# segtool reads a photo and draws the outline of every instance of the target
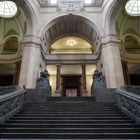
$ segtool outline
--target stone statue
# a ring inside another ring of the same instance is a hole
[[[40,76],[36,83],[36,88],[43,89],[50,89],[50,86],[48,78],[49,75],[47,70],[42,71],[40,72]]]
[[[93,75],[93,79],[92,88],[106,88],[106,83],[104,74],[96,69]]]

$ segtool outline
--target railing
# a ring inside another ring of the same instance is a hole
[[[17,86],[8,86],[6,87],[0,87],[0,123],[4,123],[6,119],[7,119],[13,115],[17,112],[19,111],[23,104],[24,96],[24,92],[26,91],[22,88]]]
[[[140,124],[140,86],[122,86],[115,91],[117,94],[118,105],[119,107],[122,111],[123,112],[126,114],[138,123]]]

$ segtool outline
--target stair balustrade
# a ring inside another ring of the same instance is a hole
[[[121,111],[128,115],[132,119],[138,123],[140,124],[140,86],[122,86],[115,91],[117,93],[117,97],[118,105]]]
[[[16,114],[21,108],[23,104],[24,96],[24,92],[26,91],[22,88],[18,86],[8,86],[6,87],[0,87],[0,124],[5,122],[5,120],[9,119],[12,115]]]

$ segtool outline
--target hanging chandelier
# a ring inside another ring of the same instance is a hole
[[[128,15],[133,16],[140,16],[140,0],[130,0],[126,3],[125,8],[125,10]]]
[[[13,1],[7,0],[4,0],[0,1],[0,17],[7,18],[9,18],[15,16],[17,13],[17,6]]]

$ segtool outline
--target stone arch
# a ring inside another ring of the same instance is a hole
[[[37,8],[33,7],[34,6],[30,3],[32,2],[26,1],[22,2],[24,1],[20,2],[17,2],[17,4],[24,12],[26,16],[27,20],[27,28],[26,35],[29,35],[36,34],[36,31],[34,30],[36,26],[37,22],[36,23],[37,19],[37,15],[36,11],[38,10],[34,10]]]
[[[81,38],[85,40],[91,44],[94,47],[98,48],[101,45],[99,44],[101,37],[101,32],[94,23],[90,20],[82,16],[78,15],[74,15],[70,14],[72,15],[66,15],[60,16],[52,20],[41,29],[42,34],[39,36],[42,36],[43,43],[45,43],[45,47],[46,45],[48,50],[49,46],[57,40],[66,36],[76,36]],[[46,44],[45,42],[47,42],[47,46]]]
[[[6,36],[8,37],[4,38],[3,43],[4,44],[2,50],[2,54],[4,51],[4,50],[8,49],[10,47],[11,49],[11,46],[13,51],[15,51],[11,53],[13,54],[14,52],[14,54],[18,53],[18,51],[20,47],[18,45],[20,42],[20,40],[18,36],[16,35],[9,35],[11,36]],[[11,43],[10,44],[10,45],[7,44]],[[16,46],[15,47],[15,45],[16,45]]]
[[[64,17],[68,16],[70,15],[61,15],[63,16],[58,16],[54,17],[47,22],[44,26],[42,26],[39,32],[39,34],[40,36],[45,34],[46,31],[51,27],[53,23],[58,22],[56,21]],[[98,34],[102,34],[103,30],[102,32],[101,28],[97,27],[99,26],[89,18],[84,16],[85,15],[72,15],[75,16],[80,17],[84,19],[87,23],[95,29]]]
[[[128,0],[122,0],[124,1],[120,0],[117,0],[113,1],[110,5],[108,9],[109,9],[106,15],[105,22],[105,30],[106,28],[105,33],[108,34],[112,34],[116,35],[117,34],[116,30],[116,26],[114,25],[116,25],[115,21],[116,23],[116,18],[119,10],[123,8],[127,1]]]
[[[135,40],[140,41],[140,40],[139,36],[138,36],[134,34],[125,34],[123,37],[123,43],[127,37],[130,36],[134,38]]]

